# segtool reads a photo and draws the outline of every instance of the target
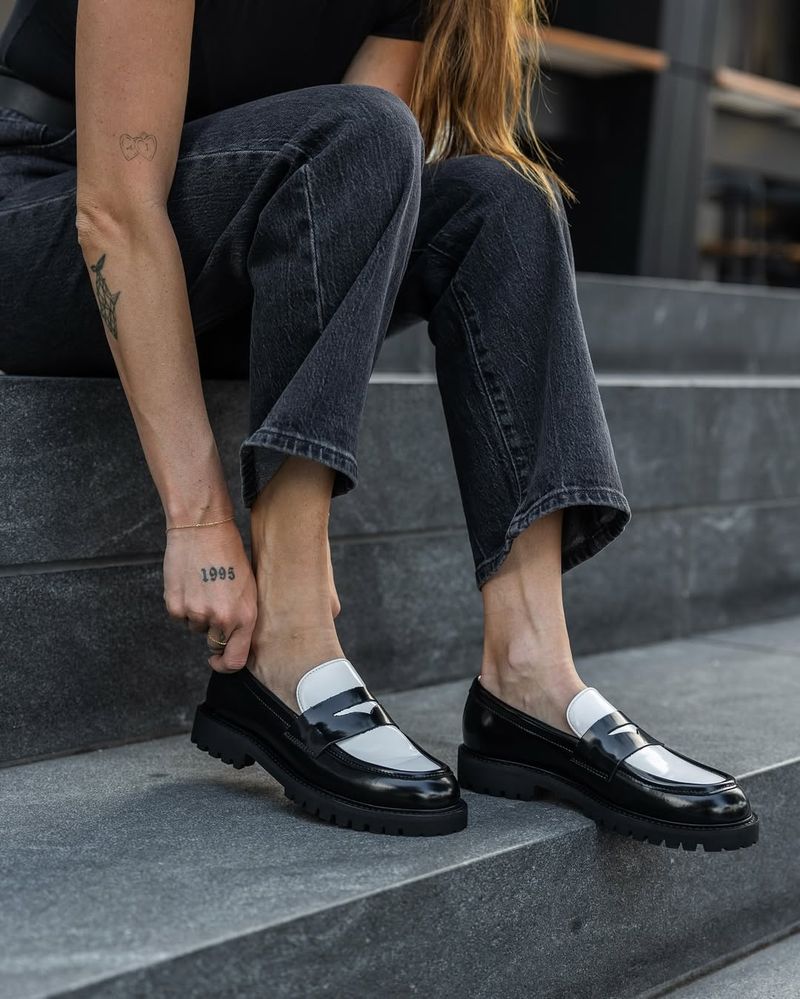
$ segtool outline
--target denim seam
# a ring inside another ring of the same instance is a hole
[[[243,443],[260,444],[258,438],[262,436],[277,437],[312,445],[355,464],[355,459],[352,454],[326,442],[321,441],[308,437],[283,430],[279,430],[266,427],[261,427],[253,431]]]
[[[177,163],[188,163],[207,158],[215,158],[225,156],[270,154],[277,155],[283,147],[288,147],[309,157],[309,153],[303,148],[292,143],[284,142],[280,148],[274,149],[265,148],[257,149],[246,149],[220,150],[183,156],[178,156]],[[0,217],[19,211],[62,200],[76,197],[77,188],[72,188],[69,192],[48,198],[40,199],[22,204],[18,204],[4,210],[0,210]],[[26,147],[27,150],[33,147]]]
[[[507,449],[509,453],[518,487],[518,503],[522,502],[524,494],[521,478],[530,479],[531,473],[524,456],[520,453],[515,454],[515,449],[510,441],[507,433],[503,426],[503,419],[498,406],[498,402],[506,415],[511,412],[512,407],[510,407],[499,380],[493,401],[493,410]],[[460,279],[457,274],[455,280],[459,281],[459,286],[474,315],[479,314],[470,296],[465,287],[461,286]],[[480,340],[480,327],[477,322],[473,329],[473,336],[476,341]],[[508,429],[513,434],[513,426],[512,424]],[[520,469],[523,469],[523,477],[520,476]],[[513,424],[513,420],[509,422]]]
[[[510,528],[515,528],[518,524],[526,519],[531,509],[547,503],[553,499],[562,497],[582,501],[577,505],[594,505],[599,502],[598,497],[606,499],[610,496],[623,500],[627,507],[627,501],[623,494],[618,490],[606,487],[589,487],[578,485],[565,485],[553,490],[540,497],[513,518],[510,524]]]
[[[589,488],[576,486],[552,491],[539,498],[514,517],[509,526],[503,543],[494,554],[477,565],[475,570],[477,583],[479,588],[504,561],[515,537],[536,519],[556,510],[580,505],[599,506],[611,506],[626,518],[621,523],[619,518],[604,526],[588,537],[564,561],[564,571],[576,566],[601,550],[609,542],[619,535],[631,518],[629,504],[624,494],[613,488]]]
[[[439,247],[432,241],[423,246],[418,248],[419,252],[429,249],[434,251],[445,257],[452,262],[459,264],[460,262],[453,254]]]
[[[248,155],[262,155],[266,153],[279,154],[283,149],[288,148],[300,153],[309,159],[311,155],[305,148],[287,141],[282,141],[276,145],[267,145],[257,148],[243,148],[223,149],[179,155],[177,159],[178,163],[192,162],[198,160],[227,156]]]
[[[249,508],[251,493],[254,501],[258,486],[252,462],[248,463],[245,457],[246,449],[253,447],[264,447],[307,458],[325,465],[350,480],[350,484],[343,492],[355,487],[358,481],[358,466],[354,456],[330,445],[300,435],[261,427],[251,434],[240,444],[240,469],[242,473],[241,492],[243,503]]]
[[[59,201],[76,197],[76,188],[72,188],[69,192],[63,194],[41,199],[23,204],[19,204],[7,209],[0,211],[0,217],[13,214],[15,212]]]
[[[496,401],[493,393],[487,384],[483,367],[478,356],[473,329],[468,319],[456,287],[459,276],[455,275],[451,281],[450,286],[453,297],[463,321],[468,342],[479,377],[490,406],[499,433],[511,464],[517,486],[517,501],[521,503],[522,493],[522,485],[514,456],[506,435],[496,407]],[[459,284],[458,286],[474,313],[474,306],[463,287]]]
[[[309,163],[305,163],[298,171],[302,175],[305,200],[309,223],[310,243],[312,266],[312,272],[315,286],[316,308],[320,335],[322,335],[324,328],[322,294],[319,270],[318,243],[312,208],[313,198],[311,194],[309,173],[307,169]]]

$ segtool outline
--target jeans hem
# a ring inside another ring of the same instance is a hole
[[[285,431],[261,427],[242,442],[240,449],[241,494],[244,505],[248,508],[252,506],[260,491],[265,487],[279,467],[285,456],[300,456],[320,463],[334,470],[336,474],[331,496],[341,495],[356,487],[358,479],[358,466],[354,456],[331,445]],[[256,448],[274,452],[275,461],[257,470],[254,452]]]
[[[498,570],[507,557],[514,539],[518,536],[535,520],[556,510],[579,506],[596,507],[598,516],[601,509],[609,509],[613,511],[611,518],[599,522],[595,531],[562,550],[562,574],[598,553],[620,534],[631,520],[631,511],[627,500],[623,493],[613,488],[574,488],[553,491],[538,499],[514,517],[509,526],[502,546],[476,566],[475,575],[478,590]]]

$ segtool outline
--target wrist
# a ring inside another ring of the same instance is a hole
[[[186,488],[167,490],[162,501],[167,527],[182,524],[195,524],[219,521],[234,516],[236,510],[224,481],[216,484],[197,483],[187,492]]]

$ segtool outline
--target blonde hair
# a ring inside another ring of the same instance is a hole
[[[540,81],[541,27],[547,18],[543,0],[423,0],[421,14],[427,29],[409,103],[419,122],[430,161],[481,152],[502,161],[542,190],[553,207],[557,206],[556,189],[568,200],[574,200],[574,193],[556,174],[535,132],[530,97]],[[530,149],[532,156],[523,151],[522,142]]]

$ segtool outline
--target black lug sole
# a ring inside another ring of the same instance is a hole
[[[467,805],[463,800],[451,807],[432,810],[383,809],[349,800],[314,786],[294,774],[263,744],[248,733],[198,707],[191,734],[191,741],[201,750],[229,765],[239,769],[258,763],[283,786],[286,797],[305,811],[326,822],[340,827],[388,835],[423,836],[445,835],[463,830],[467,824]]]
[[[729,851],[755,845],[759,831],[758,818],[754,813],[744,822],[722,826],[689,826],[649,819],[621,809],[551,773],[523,765],[486,757],[472,751],[462,744],[458,752],[458,777],[461,788],[480,793],[523,800],[532,800],[548,792],[575,805],[601,828],[644,842],[692,851],[701,846],[707,851]]]

